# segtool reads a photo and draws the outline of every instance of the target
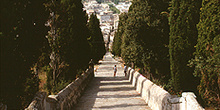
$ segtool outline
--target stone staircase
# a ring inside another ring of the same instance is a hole
[[[95,73],[95,77],[94,78],[91,82],[86,89],[84,93],[76,105],[74,109],[75,110],[103,110],[107,109],[116,110],[151,110],[147,105],[140,95],[135,89],[129,81],[127,77],[124,76],[123,69],[120,63],[119,63],[112,58],[110,53],[108,53],[100,63],[99,67]],[[114,65],[117,65],[118,70],[116,76],[117,77],[113,77],[113,69]]]
[[[100,64],[97,69],[92,66],[81,76],[70,84],[56,95],[52,95],[48,96],[44,93],[38,93],[34,99],[26,110],[108,110],[155,110],[204,110],[198,103],[195,95],[191,92],[183,92],[182,97],[172,96],[166,91],[162,88],[153,83],[138,72],[129,67],[127,73],[126,78],[123,72],[122,64],[112,58],[112,53],[107,53],[104,57],[102,61],[100,61]],[[115,78],[113,75],[113,69],[114,65],[117,65],[118,71]]]

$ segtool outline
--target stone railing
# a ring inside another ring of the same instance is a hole
[[[77,102],[78,98],[80,97],[84,90],[87,85],[94,76],[94,67],[92,66],[90,66],[90,68],[86,70],[87,71],[78,78],[67,86],[56,95],[51,95],[47,96],[46,92],[41,92],[37,93],[30,105],[24,110],[71,110]]]
[[[182,97],[173,96],[171,95],[166,91],[162,88],[153,83],[149,80],[143,76],[138,72],[129,67],[127,72],[129,81],[133,83],[132,84],[136,89],[136,91],[140,93],[142,97],[148,105],[152,110],[205,110],[199,104],[196,99],[196,96],[191,92],[184,92],[182,93]]]

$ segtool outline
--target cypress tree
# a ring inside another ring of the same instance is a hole
[[[120,49],[121,43],[121,36],[119,36],[119,32],[115,32],[113,42],[112,49],[112,53],[117,56],[120,56],[121,52],[121,47]]]
[[[174,55],[171,54],[174,54],[175,50],[178,47],[174,47],[176,41],[173,40],[177,39],[177,19],[179,14],[178,11],[179,13],[179,8],[178,8],[180,5],[180,0],[172,0],[172,9],[170,13],[171,14],[170,23],[170,38],[169,47],[170,59],[170,63],[171,77],[172,81],[171,83],[173,87],[176,91],[180,90],[180,84],[179,77],[180,77],[178,72],[176,71],[180,68],[175,67],[174,61],[175,62],[177,62]]]
[[[0,75],[1,81],[1,97],[0,101],[3,101],[8,107],[8,109],[22,109],[31,101],[35,94],[39,90],[38,85],[39,85],[37,76],[32,69],[37,62],[39,57],[42,53],[42,49],[46,44],[46,40],[45,36],[47,31],[46,27],[44,25],[47,18],[47,14],[43,5],[44,1],[42,0],[34,1],[36,0],[30,0],[22,1],[24,0],[12,1],[5,0],[0,3],[3,3],[1,7],[1,15],[2,13],[1,22],[1,27],[2,27],[0,31],[2,32],[1,39],[1,71]]]
[[[148,20],[149,25],[150,23],[149,32],[145,35],[149,37],[145,41],[145,45],[144,45],[146,50],[151,50],[153,54],[154,55],[147,55],[153,57],[148,61],[151,66],[150,65],[150,70],[149,72],[153,73],[154,77],[160,79],[162,83],[167,83],[168,80],[170,76],[169,56],[169,52],[168,48],[169,42],[169,33],[168,14],[167,16],[168,11],[169,1],[167,0],[156,0],[152,1],[148,1],[149,8],[150,7],[152,7],[148,10],[152,10],[150,12],[150,20]],[[143,32],[145,32],[144,29]]]
[[[193,80],[192,71],[193,73],[193,68],[189,68],[187,65],[189,60],[194,57],[193,56],[194,48],[196,42],[197,36],[197,32],[196,25],[198,22],[199,10],[198,12],[200,2],[192,0],[188,1],[189,0],[181,0],[183,1],[177,0],[173,0],[172,3],[171,17],[170,24],[170,41],[169,46],[170,60],[171,78],[173,89],[176,91],[192,89],[188,87],[192,87],[191,84],[194,83]],[[184,80],[187,79],[189,80]]]
[[[143,49],[143,48],[140,44],[137,39],[138,39],[138,32],[141,26],[144,25],[144,17],[147,16],[148,12],[145,11],[147,6],[145,0],[135,0],[131,2],[133,3],[132,4],[129,9],[128,16],[127,20],[126,21],[127,25],[125,25],[125,29],[123,34],[122,36],[121,53],[122,57],[126,63],[131,63],[131,62],[135,64],[136,66],[140,66],[141,64],[141,59],[138,59],[142,57]]]
[[[47,76],[47,88],[50,92],[55,93],[59,91],[65,87],[69,82],[73,80],[82,73],[84,72],[91,58],[90,50],[90,46],[88,40],[86,39],[88,39],[90,35],[89,31],[87,27],[88,16],[87,16],[85,11],[82,10],[83,6],[80,0],[63,0],[59,1],[49,1],[46,5],[47,9],[51,11],[51,14],[54,13],[54,16],[49,19],[51,20],[52,18],[51,26],[51,31],[49,32],[47,37],[52,51],[52,52],[50,56],[51,60],[50,66],[52,67],[48,69]]]
[[[103,37],[99,24],[100,24],[98,18],[97,20],[97,16],[95,14],[91,14],[93,15],[90,15],[89,23],[88,24],[88,28],[90,32],[90,36],[89,40],[91,48],[91,52],[93,61],[96,63],[100,60],[102,59],[103,55],[104,55],[106,50],[105,49],[105,45]]]
[[[119,22],[117,32],[116,32],[114,37],[112,49],[113,53],[114,54],[118,56],[121,56],[121,50],[122,36],[124,32],[126,23],[127,15],[128,14],[124,13],[120,15],[119,18]]]
[[[89,45],[87,39],[89,36],[89,32],[87,27],[86,26],[87,20],[86,13],[82,10],[83,6],[80,0],[72,1],[74,0],[64,0],[59,2],[59,8],[57,12],[58,16],[59,16],[57,22],[58,36],[60,48],[59,49],[61,56],[62,61],[64,61],[68,67],[67,68],[65,72],[65,79],[68,80],[73,80],[77,74],[77,72],[83,71],[86,67],[87,66],[90,59],[89,53],[90,51]]]
[[[200,78],[200,83],[198,87],[198,90],[201,96],[207,105],[205,106],[220,107],[219,96],[220,90],[220,86],[219,80],[220,82],[219,69],[220,66],[219,61],[220,56],[219,58],[220,50],[219,52],[220,44],[219,46],[220,36],[220,2],[217,0],[203,0],[202,2],[202,6],[200,9],[200,20],[198,24],[197,23],[198,33],[198,38],[196,46],[195,59],[190,63],[194,63],[195,66],[194,75]]]
[[[125,62],[134,62],[137,67],[143,68],[143,73],[153,73],[155,77],[160,77],[163,73],[167,75],[168,76],[169,71],[168,52],[167,46],[168,44],[168,37],[169,29],[167,16],[164,16],[162,12],[167,11],[168,3],[167,1],[162,1],[138,0],[134,0],[129,10],[128,14],[127,25],[123,25],[125,26],[125,30],[122,36],[121,52],[122,58],[123,58]],[[168,66],[165,67],[164,65],[168,65]]]

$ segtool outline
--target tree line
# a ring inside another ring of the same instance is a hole
[[[220,54],[219,50],[220,46],[219,44],[220,36],[220,2],[217,0],[133,0],[128,13],[124,13],[120,15],[118,28],[115,34],[112,50],[113,54],[122,57],[126,64],[132,64],[136,68],[144,75],[145,75],[154,82],[163,85],[163,87],[171,93],[177,95],[184,91],[194,91],[199,96],[200,96],[204,106],[219,107],[220,103],[219,98],[220,89],[219,62]]]
[[[82,10],[83,6],[80,0],[60,0],[62,1],[50,0],[3,0],[1,3],[1,26],[0,30],[1,48],[1,62],[0,83],[1,85],[0,102],[7,105],[8,109],[24,109],[30,103],[34,96],[39,90],[39,84],[40,80],[38,75],[41,71],[47,73],[45,89],[49,94],[54,94],[64,88],[67,84],[75,79],[79,75],[84,72],[92,58],[93,62],[98,62],[105,53],[105,46],[101,30],[99,26],[99,22],[95,14],[91,15],[89,19],[85,11]]]

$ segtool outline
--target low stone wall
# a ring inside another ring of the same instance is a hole
[[[1,101],[0,103],[0,110],[7,110],[7,105],[4,105]]]
[[[196,96],[191,92],[184,92],[182,93],[182,97],[173,96],[171,95],[166,91],[162,88],[153,83],[149,80],[143,76],[138,72],[129,67],[127,72],[129,81],[133,83],[132,84],[136,89],[136,91],[140,93],[142,97],[148,105],[152,110],[205,110],[199,104],[196,99]]]
[[[44,92],[41,92],[37,93],[30,105],[24,110],[71,110],[77,102],[78,98],[80,97],[84,90],[87,85],[94,76],[94,68],[92,67],[86,71],[85,74],[83,74],[78,78],[67,86],[56,95],[52,95],[46,96],[48,95]]]

